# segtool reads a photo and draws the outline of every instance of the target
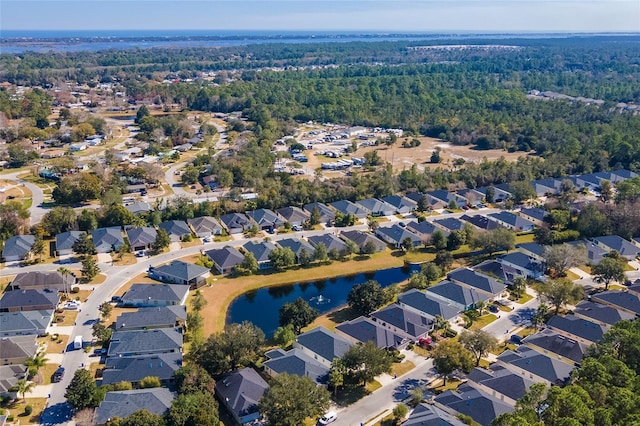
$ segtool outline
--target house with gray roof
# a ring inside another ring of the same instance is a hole
[[[456,193],[463,197],[467,200],[467,205],[475,207],[480,207],[485,201],[485,194],[482,193],[474,189],[464,188],[466,189],[457,190]]]
[[[385,197],[381,198],[382,201],[392,206],[397,213],[402,214],[406,214],[410,213],[417,208],[417,203],[409,198],[403,196],[395,195]]]
[[[140,381],[146,377],[150,376],[158,378],[163,386],[171,386],[174,382],[174,374],[178,369],[182,367],[182,353],[178,352],[171,352],[167,353],[156,353],[152,355],[120,356],[111,356],[106,359],[105,366],[103,370],[102,385],[114,384],[124,381],[132,383],[134,388],[138,387]]]
[[[546,216],[550,213],[548,211],[533,207],[534,208],[522,208],[519,213],[520,216],[527,220],[528,220],[536,225],[541,226],[544,224],[544,220]]]
[[[324,327],[320,326],[299,335],[297,337],[293,345],[294,348],[298,348],[315,360],[330,368],[334,359],[342,357],[353,344],[335,333],[330,331]]]
[[[107,228],[101,228],[91,231],[92,239],[97,252],[100,253],[109,253],[112,251],[117,251],[120,247],[124,246],[124,241],[120,227],[109,227]]]
[[[511,198],[511,194],[509,191],[508,185],[498,185],[496,186],[484,187],[476,188],[476,192],[477,191],[484,195],[486,200],[488,188],[492,188],[494,193],[492,203],[500,204]]]
[[[451,301],[447,301],[434,297],[428,293],[416,289],[412,289],[403,293],[398,296],[398,304],[403,308],[409,309],[425,317],[433,323],[437,315],[447,320],[451,320],[459,315],[460,309],[453,305]]]
[[[180,328],[158,328],[160,329],[122,331],[117,330],[113,332],[106,357],[127,357],[168,353],[176,353],[181,354],[183,345],[183,335]]]
[[[545,260],[544,255],[544,251],[545,247],[535,242],[530,242],[532,243],[527,243],[517,244],[516,247],[518,250],[531,258],[539,262],[544,262]]]
[[[16,392],[14,388],[17,384],[19,380],[27,378],[27,367],[19,364],[14,364],[12,365],[0,365],[0,397],[15,399],[19,397],[18,392]]]
[[[56,309],[60,301],[60,297],[57,291],[53,290],[48,290],[31,289],[27,290],[16,290],[4,292],[0,300],[0,312],[35,311]]]
[[[296,260],[299,261],[301,252],[304,250],[312,257],[315,251],[315,250],[311,244],[304,240],[296,238],[288,238],[277,241],[279,245],[284,248],[288,248],[292,250],[296,257]]]
[[[609,250],[606,250],[593,242],[586,240],[579,240],[575,241],[571,241],[564,243],[570,245],[574,247],[582,246],[585,248],[587,256],[587,263],[591,265],[595,265],[599,263],[605,255],[609,253]]]
[[[640,300],[639,296],[631,292],[617,291],[607,291],[598,293],[591,296],[591,301],[615,308],[633,315],[640,316]]]
[[[336,326],[336,331],[341,333],[345,337],[355,343],[359,343],[373,342],[378,348],[385,349],[395,349],[400,350],[405,348],[412,340],[407,338],[404,333],[395,333],[388,328],[377,322],[369,318],[361,316],[350,321],[344,322]]]
[[[585,300],[577,304],[573,312],[576,317],[595,323],[601,326],[606,330],[616,323],[625,320],[630,321],[635,319],[635,315],[615,308],[590,301]]]
[[[436,227],[433,223],[426,221],[419,222],[415,221],[411,221],[407,223],[406,227],[408,230],[421,237],[423,243],[428,245],[431,241],[432,234],[439,230],[447,236],[449,233],[449,231]]]
[[[483,230],[491,230],[495,229],[499,226],[496,221],[491,220],[485,216],[481,215],[475,215],[471,216],[466,214],[462,216],[461,215],[460,220],[467,222],[476,227]]]
[[[216,235],[221,235],[223,231],[223,227],[214,217],[208,216],[201,216],[203,217],[192,218],[187,220],[188,225],[193,229],[193,231],[198,238],[212,237]]]
[[[273,211],[269,209],[262,208],[257,210],[249,211],[245,212],[248,218],[252,220],[257,225],[260,230],[265,230],[269,232],[273,232],[276,229],[281,227],[285,224],[285,220]]]
[[[240,234],[252,228],[253,222],[245,215],[241,213],[231,213],[220,216],[220,220],[221,224],[223,225],[229,234]]]
[[[265,381],[251,366],[225,375],[215,388],[216,394],[239,425],[247,425],[261,418],[259,411],[259,401],[270,386]]]
[[[409,416],[407,420],[403,422],[403,426],[465,426],[466,424],[459,420],[454,416],[443,410],[435,405],[427,403],[421,403],[417,406],[416,406]]]
[[[360,201],[356,201],[356,204],[362,207],[370,212],[370,215],[375,217],[380,216],[390,216],[394,214],[396,209],[392,206],[386,202],[373,198],[368,198]]]
[[[545,269],[546,269],[545,264],[539,262],[526,255],[525,253],[517,251],[518,252],[513,252],[499,256],[496,260],[501,263],[510,267],[514,270],[517,275],[523,278],[538,278],[544,275]]]
[[[148,272],[150,277],[162,282],[189,286],[192,290],[198,288],[206,284],[207,280],[211,275],[209,268],[186,262],[179,260],[175,260],[167,264],[161,265],[156,267],[150,266]]]
[[[491,219],[496,221],[499,225],[516,232],[524,232],[533,231],[535,227],[534,223],[528,220],[513,213],[505,211],[503,211],[496,213],[492,213],[488,215]]]
[[[292,226],[303,226],[304,222],[310,218],[310,214],[298,207],[292,206],[281,208],[276,210],[276,213]]]
[[[405,308],[399,305],[394,303],[371,313],[370,318],[374,321],[387,328],[394,333],[403,334],[410,339],[416,341],[427,336],[433,330],[434,324],[433,320],[417,313],[409,308]]]
[[[547,323],[547,327],[559,334],[563,335],[569,338],[574,339],[582,343],[589,345],[600,341],[605,330],[603,327],[598,324],[592,322],[572,315],[563,316],[555,315]]]
[[[34,335],[20,335],[16,336],[1,337],[0,341],[0,362],[2,365],[23,364],[29,359],[34,357],[37,351],[36,336]]]
[[[473,269],[474,270],[485,275],[491,276],[496,278],[500,282],[507,284],[512,283],[515,278],[519,276],[514,269],[495,260],[487,260],[474,266]]]
[[[531,185],[537,197],[541,197],[558,194],[561,186],[561,179],[548,178],[546,179],[541,179],[532,181]]]
[[[502,414],[510,412],[514,409],[513,405],[504,402],[494,396],[474,388],[469,385],[464,384],[459,387],[457,391],[451,390],[446,391],[434,398],[434,402],[446,411],[452,414],[460,413],[469,416],[476,422],[482,426],[490,426],[495,418]]]
[[[136,330],[159,328],[178,328],[183,327],[186,323],[186,306],[182,305],[171,305],[173,306],[155,307],[148,307],[140,308],[135,311],[125,312],[119,315],[115,322],[114,329],[119,331]]]
[[[74,254],[73,245],[86,233],[83,231],[68,231],[56,235],[56,252],[57,256],[68,256]]]
[[[308,377],[313,380],[316,384],[326,384],[330,368],[320,362],[315,360],[300,349],[294,348],[286,352],[282,349],[278,348],[267,352],[265,356],[269,359],[263,363],[264,371],[271,376],[274,377],[282,373],[286,373],[303,377],[304,376]]]
[[[618,252],[623,257],[628,260],[634,260],[640,253],[640,248],[632,243],[616,235],[596,237],[592,239],[594,243],[607,252],[614,251]]]
[[[574,366],[566,363],[552,356],[540,353],[524,345],[520,345],[516,351],[507,350],[497,357],[497,362],[501,365],[517,374],[521,375],[537,382],[543,382],[549,385],[564,385],[569,378]]]
[[[29,335],[29,334],[40,335],[45,333],[53,318],[54,310],[43,310],[40,311],[0,312],[0,336]]]
[[[316,235],[308,237],[308,241],[316,248],[317,248],[319,244],[324,244],[328,252],[335,250],[342,256],[346,251],[346,243],[341,239],[335,235],[330,233],[325,233],[327,234]]]
[[[437,219],[433,221],[434,224],[444,231],[448,233],[452,232],[456,230],[460,230],[464,229],[465,222],[453,217],[450,217],[442,219]]]
[[[335,211],[325,204],[317,202],[306,204],[303,207],[305,211],[309,213],[310,216],[314,208],[319,210],[321,222],[326,223],[332,223],[335,219]]]
[[[413,247],[418,247],[423,243],[422,238],[397,224],[387,227],[380,227],[375,231],[375,235],[382,240],[395,247],[396,248],[401,248],[404,240],[408,238],[411,242]]]
[[[234,268],[244,260],[244,255],[235,248],[230,246],[226,246],[220,249],[207,250],[205,253],[214,263],[214,267],[219,274],[229,274],[233,272]]]
[[[269,256],[272,251],[278,249],[274,243],[265,241],[261,242],[248,241],[243,247],[246,251],[252,254],[258,263],[258,266],[260,270],[269,269],[272,267],[271,262]]]
[[[523,339],[523,344],[535,350],[540,353],[553,357],[570,365],[579,364],[585,355],[589,345],[580,342],[576,340],[557,333],[548,328],[542,330]]]
[[[427,197],[436,200],[441,201],[444,205],[446,207],[450,206],[453,201],[457,207],[461,208],[467,204],[466,198],[453,192],[451,192],[444,190],[434,190],[426,193]]]
[[[139,227],[137,228],[130,228],[126,230],[126,234],[130,244],[131,248],[134,252],[137,251],[141,251],[149,249],[155,241],[157,237],[157,232],[155,228],[151,227]]]
[[[147,389],[107,392],[104,399],[96,409],[94,419],[94,423],[98,425],[102,425],[117,418],[126,418],[138,411],[143,409],[152,414],[163,415],[170,409],[175,394],[165,388],[152,388]]]
[[[487,293],[478,291],[470,287],[468,287],[455,283],[451,281],[445,280],[431,287],[427,290],[427,294],[432,297],[449,303],[460,311],[464,311],[475,308],[476,304],[480,302],[486,302],[491,298]]]
[[[486,294],[489,298],[498,296],[506,290],[506,285],[497,281],[496,279],[468,268],[459,268],[447,274],[448,279],[453,282],[468,288]]]
[[[497,398],[501,401],[511,405],[515,405],[518,399],[522,398],[535,381],[514,373],[500,365],[496,365],[486,369],[477,367],[467,375],[468,380],[466,384],[474,388],[484,392]]]
[[[352,230],[348,231],[341,231],[340,236],[344,239],[353,241],[360,249],[361,254],[362,253],[365,245],[369,242],[371,242],[375,248],[375,251],[383,251],[386,247],[386,243],[372,235],[358,230]]]
[[[31,249],[35,242],[36,238],[34,235],[17,235],[9,238],[5,241],[3,250],[2,251],[2,256],[6,262],[21,261],[30,258],[31,254]]]
[[[354,203],[348,200],[342,200],[331,203],[328,205],[344,215],[351,214],[355,216],[359,219],[363,219],[367,217],[370,213],[370,211],[362,206]]]
[[[172,242],[178,242],[182,240],[182,238],[188,235],[191,235],[191,230],[185,221],[179,220],[171,220],[160,223],[158,226],[158,228],[165,230],[169,236]]]
[[[59,292],[70,291],[72,287],[76,282],[76,276],[72,273],[64,275],[57,271],[31,271],[31,272],[18,273],[11,283],[11,289],[16,290],[42,290],[46,289],[58,291]]]
[[[130,212],[135,215],[137,215],[147,213],[153,211],[153,207],[148,203],[143,201],[136,201],[134,202],[125,204],[125,208]]]
[[[133,284],[130,288],[121,298],[122,305],[128,307],[152,307],[176,305],[184,305],[188,296],[189,287],[184,285],[170,284]]]

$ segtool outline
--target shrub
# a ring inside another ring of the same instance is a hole
[[[444,332],[444,337],[448,338],[452,338],[456,337],[458,333],[454,330],[453,329],[449,329]]]
[[[79,293],[80,289],[80,288],[76,286],[72,288],[72,293]]]
[[[31,415],[33,411],[33,407],[30,405],[26,405],[24,411],[25,415]]]

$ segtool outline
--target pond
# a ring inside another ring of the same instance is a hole
[[[235,299],[231,304],[228,311],[226,320],[227,324],[249,321],[262,329],[268,337],[272,336],[279,325],[279,308],[286,303],[292,302],[301,297],[322,314],[328,312],[346,304],[348,294],[354,285],[363,283],[372,279],[378,281],[383,288],[401,282],[408,278],[411,272],[419,269],[419,264],[397,268],[393,268],[367,273],[362,273],[308,282],[259,289],[248,292]]]

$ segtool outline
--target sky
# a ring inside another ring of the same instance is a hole
[[[80,0],[70,1],[48,0],[0,0],[0,35],[2,30],[208,30],[335,31],[378,31],[429,32],[442,31],[515,32],[640,32],[640,0],[388,0],[384,1],[368,0],[199,0]]]

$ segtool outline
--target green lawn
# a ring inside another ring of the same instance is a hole
[[[392,366],[392,370],[390,374],[393,375],[401,376],[405,374],[415,368],[415,364],[413,362],[404,360],[406,361],[404,361],[400,363],[394,363]]]
[[[533,296],[527,293],[526,293],[519,299],[518,299],[517,303],[522,304],[526,303],[532,299],[533,299]]]
[[[473,322],[473,323],[469,328],[469,330],[475,330],[480,329],[486,326],[496,320],[497,320],[497,316],[493,314],[485,314],[477,320]]]

